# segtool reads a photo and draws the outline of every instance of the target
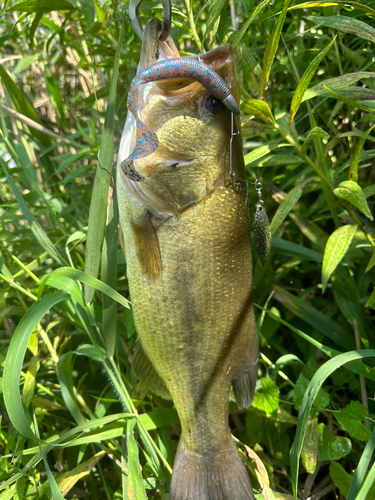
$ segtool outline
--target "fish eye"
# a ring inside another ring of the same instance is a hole
[[[208,111],[213,114],[218,114],[222,112],[225,108],[225,105],[219,100],[212,95],[208,95],[205,101],[205,106]]]

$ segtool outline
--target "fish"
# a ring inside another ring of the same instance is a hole
[[[257,378],[259,349],[253,305],[250,222],[240,126],[233,111],[211,93],[209,84],[187,77],[183,71],[177,71],[173,78],[144,82],[137,86],[137,109],[128,112],[119,148],[116,184],[119,212],[120,240],[125,256],[134,320],[138,336],[132,361],[134,373],[156,395],[173,400],[179,416],[182,430],[173,468],[169,500],[255,500],[248,474],[231,435],[229,424],[229,395],[231,387],[239,408],[247,408],[252,402]],[[155,64],[180,58],[179,53],[171,37],[159,42],[158,20],[151,20],[145,25],[138,74]],[[198,62],[203,62],[225,82],[237,104],[239,99],[235,57],[230,46],[224,45],[197,57]],[[138,126],[155,135],[144,156],[132,157],[132,153],[140,147]]]

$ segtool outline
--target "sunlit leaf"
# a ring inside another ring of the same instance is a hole
[[[360,186],[356,182],[351,180],[341,182],[339,186],[335,190],[334,188],[334,193],[338,198],[343,199],[349,202],[361,211],[367,217],[371,220],[373,220],[373,217],[370,211],[364,194]]]
[[[357,229],[357,225],[345,225],[334,231],[328,239],[324,253],[322,269],[322,281],[323,293],[326,288],[329,278],[343,258],[352,240]]]
[[[252,406],[256,408],[269,414],[276,412],[279,406],[279,389],[276,384],[272,379],[266,378],[261,378],[261,384],[262,388],[261,392],[257,391],[255,394],[254,399]]]
[[[369,428],[364,425],[362,421],[367,415],[367,410],[362,404],[357,401],[351,401],[344,409],[334,413],[334,416],[341,426],[348,432],[350,436],[361,441],[367,440],[370,436],[370,432]]]
[[[318,427],[319,431],[318,461],[325,461],[327,460],[331,461],[335,460],[339,460],[349,454],[352,448],[351,440],[346,437],[340,436],[333,436],[329,431],[325,424],[321,423]]]

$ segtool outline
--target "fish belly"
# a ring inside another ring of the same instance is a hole
[[[157,229],[162,265],[161,275],[155,279],[150,279],[142,270],[139,264],[133,234],[125,220],[121,222],[124,232],[128,279],[135,323],[145,351],[172,395],[181,421],[183,443],[189,450],[201,453],[215,453],[227,447],[231,441],[228,419],[228,395],[232,378],[240,371],[247,353],[256,342],[252,300],[252,267],[249,222],[245,209],[245,195],[230,188],[219,187],[210,197],[186,210],[180,218],[172,217]],[[126,211],[119,211],[126,217]]]

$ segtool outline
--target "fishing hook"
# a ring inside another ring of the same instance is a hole
[[[171,10],[171,0],[160,0],[163,8],[163,29],[159,37],[159,41],[165,41],[169,35],[171,28],[172,15]],[[132,24],[134,30],[138,37],[142,40],[143,34],[143,29],[138,16],[138,11],[139,7],[143,0],[130,0],[129,7],[129,14]]]

